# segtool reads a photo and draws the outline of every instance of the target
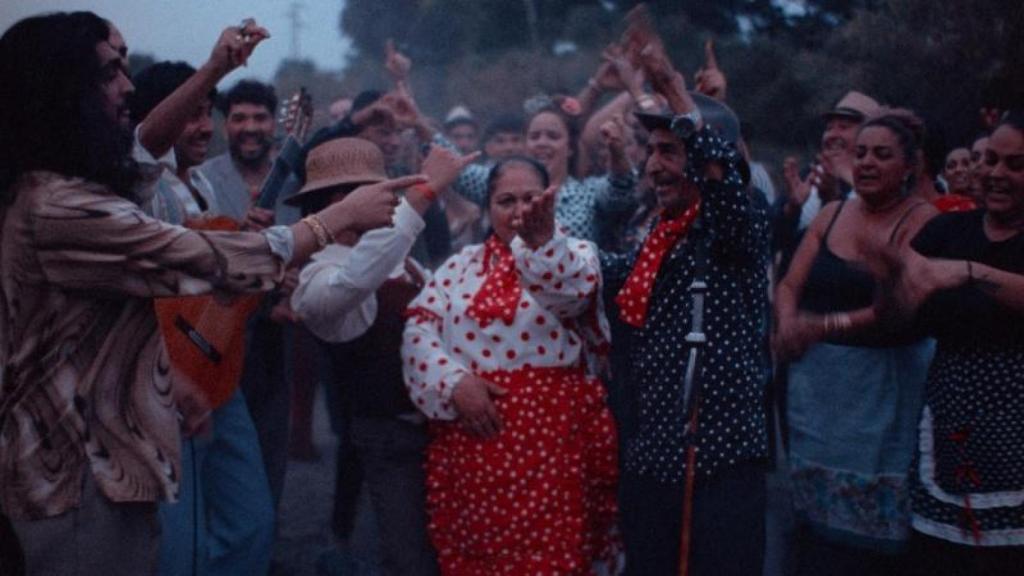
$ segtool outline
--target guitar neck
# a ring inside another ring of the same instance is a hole
[[[256,202],[257,207],[270,210],[274,209],[280,194],[292,175],[297,173],[298,167],[302,161],[302,147],[293,135],[288,135],[279,153],[273,162],[271,170],[262,186]]]

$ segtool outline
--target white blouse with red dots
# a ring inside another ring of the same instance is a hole
[[[409,317],[404,332],[402,350],[405,383],[416,406],[431,419],[453,420],[458,416],[450,399],[454,387],[465,374],[535,367],[572,367],[581,365],[584,343],[574,321],[591,308],[591,304],[598,296],[601,279],[597,248],[590,242],[566,236],[557,231],[550,241],[536,250],[531,249],[518,237],[510,244],[521,288],[514,312],[485,326],[467,314],[477,292],[483,285],[494,263],[485,267],[485,244],[467,247],[444,263],[409,307]],[[600,314],[599,326],[607,337],[607,320]]]

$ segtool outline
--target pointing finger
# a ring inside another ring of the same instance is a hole
[[[714,47],[714,39],[709,37],[705,43],[705,67],[708,69],[718,69],[718,65]]]
[[[380,183],[379,185],[383,190],[394,191],[415,185],[428,182],[429,178],[427,176],[420,174],[416,174],[388,180]]]

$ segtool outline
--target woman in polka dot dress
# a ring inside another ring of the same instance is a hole
[[[590,574],[596,562],[614,557],[617,476],[616,439],[602,384],[586,374],[586,358],[607,332],[607,323],[596,303],[601,281],[597,251],[591,243],[567,237],[555,228],[555,192],[542,165],[528,158],[514,158],[495,165],[489,178],[489,213],[495,233],[484,244],[468,247],[444,264],[410,306],[402,350],[405,383],[415,404],[433,421],[433,437],[428,452],[428,504],[431,535],[444,575],[539,574]]]

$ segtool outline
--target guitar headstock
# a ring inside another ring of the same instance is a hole
[[[299,90],[281,104],[280,121],[286,136],[292,136],[301,143],[307,135],[312,123],[313,111],[312,97],[303,86]]]

